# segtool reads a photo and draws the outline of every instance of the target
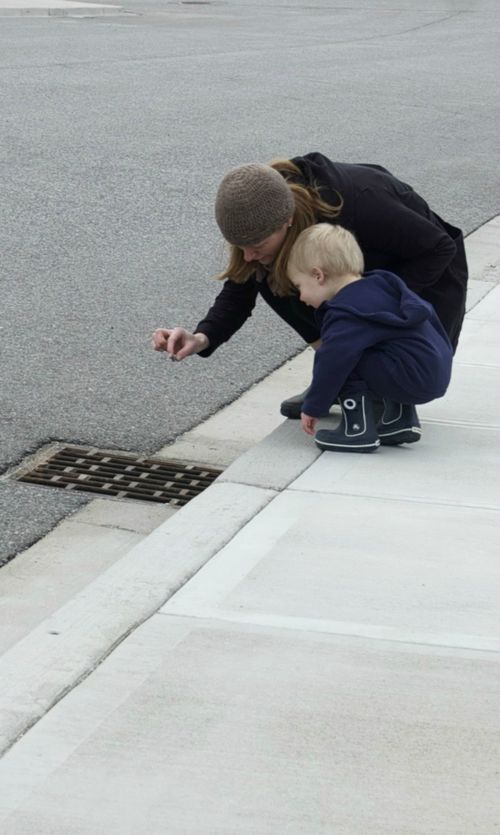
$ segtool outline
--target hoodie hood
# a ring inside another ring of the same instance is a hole
[[[318,309],[320,321],[328,309],[334,307],[336,311],[344,311],[359,318],[388,327],[400,328],[412,328],[431,318],[433,310],[431,305],[415,295],[398,276],[387,271],[379,270],[372,273],[368,272],[359,281],[348,285],[338,292],[334,298],[322,304]]]

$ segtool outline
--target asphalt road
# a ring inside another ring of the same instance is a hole
[[[439,213],[469,233],[499,211],[498,98],[497,94],[499,9],[497,2],[404,2],[315,0],[311,2],[125,2],[126,15],[110,18],[0,18],[1,260],[0,471],[4,472],[52,439],[150,453],[210,415],[299,350],[301,343],[262,303],[244,329],[208,361],[196,357],[176,365],[150,350],[149,335],[156,326],[197,324],[218,290],[210,276],[224,265],[224,251],[212,213],[217,184],[227,169],[240,163],[319,150],[337,160],[382,163],[421,192]],[[0,482],[0,561],[37,539],[85,498],[21,485],[5,480]]]

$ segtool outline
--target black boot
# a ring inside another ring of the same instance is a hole
[[[373,413],[373,406],[370,398],[364,394],[354,394],[350,396],[341,396],[340,401],[342,417],[339,427],[334,430],[320,430],[316,433],[315,442],[318,447],[323,450],[353,452],[374,452],[380,445]]]
[[[306,389],[305,391],[282,402],[280,408],[280,413],[284,416],[290,419],[300,419],[303,403],[307,394],[309,389]]]
[[[280,413],[289,419],[300,419],[301,414],[304,401],[308,393],[309,389],[306,389],[305,391],[282,402],[280,408]],[[335,410],[335,403],[332,408]],[[328,413],[328,412],[325,413],[325,417]]]
[[[404,443],[411,443],[419,441],[421,437],[421,431],[419,419],[414,405],[408,405],[397,403],[384,398],[384,411],[377,426],[377,430],[382,445],[398,445]]]

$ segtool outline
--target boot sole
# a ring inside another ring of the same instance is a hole
[[[419,441],[422,433],[420,429],[416,427],[412,427],[411,429],[405,429],[384,435],[379,433],[380,441],[382,445],[392,446],[393,445],[398,445],[406,443],[413,443]]]
[[[316,446],[320,449],[326,451],[352,452],[365,453],[371,453],[377,450],[381,444],[380,440],[370,444],[350,444],[328,443],[328,442],[315,439]]]

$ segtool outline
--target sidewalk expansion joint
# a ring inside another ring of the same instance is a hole
[[[458,503],[455,501],[447,501],[433,497],[426,497],[399,495],[377,495],[358,493],[351,493],[339,487],[339,490],[316,490],[309,487],[305,490],[299,486],[295,487],[292,485],[288,489],[296,493],[305,493],[326,496],[343,496],[356,499],[389,502],[407,502],[421,504],[427,504],[434,506],[453,507],[459,509],[484,510],[498,512],[500,508],[496,505]]]
[[[461,651],[489,653],[493,656],[500,655],[500,640],[483,636],[474,636],[450,633],[430,635],[404,630],[393,627],[340,622],[290,616],[256,615],[217,609],[200,609],[193,611],[176,609],[172,611],[161,611],[157,613],[163,616],[232,624],[236,626],[248,626],[260,629],[270,629],[299,631],[305,634],[309,633],[329,635],[333,637],[381,642]]]

